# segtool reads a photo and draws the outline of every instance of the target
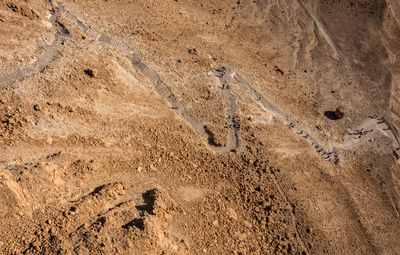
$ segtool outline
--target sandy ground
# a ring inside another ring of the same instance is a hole
[[[378,1],[242,0],[229,1],[147,0],[124,1],[110,0],[72,1],[17,0],[0,2],[0,221],[0,254],[400,254],[400,145],[398,140],[400,124],[400,2],[395,0]],[[334,119],[333,113],[338,106],[343,107],[344,119]]]

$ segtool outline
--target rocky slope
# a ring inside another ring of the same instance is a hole
[[[277,1],[234,1],[146,0],[124,1],[110,0],[72,1],[17,0],[0,2],[0,152],[0,249],[3,254],[400,254],[400,146],[398,138],[400,124],[399,1],[333,1],[293,0]],[[334,115],[338,106],[344,112],[343,119]]]

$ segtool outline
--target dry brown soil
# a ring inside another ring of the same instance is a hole
[[[400,254],[400,171],[398,131],[400,127],[400,5],[399,0],[322,0],[225,0],[90,0],[84,1],[0,0],[0,254]],[[343,107],[344,118],[335,120],[333,113],[338,106]]]

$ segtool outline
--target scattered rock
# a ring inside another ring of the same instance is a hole
[[[98,74],[98,73],[97,69],[87,68],[89,69],[85,69],[84,71],[86,75],[87,74],[89,77],[96,78]]]
[[[238,218],[237,213],[233,210],[235,209],[229,208],[227,208],[227,213],[230,218],[234,220],[237,220]]]
[[[143,231],[144,229],[145,231],[146,225],[145,218],[137,218],[130,221],[122,226],[122,228],[127,229],[132,228],[130,227],[135,227]]]
[[[197,55],[197,51],[196,48],[192,48],[194,49],[188,49],[188,53],[192,55]]]
[[[149,210],[155,215],[159,214],[160,213],[169,213],[177,209],[177,206],[175,202],[170,196],[168,193],[160,189],[156,188],[154,189],[149,191],[148,194],[149,202],[148,207],[149,205]]]
[[[243,224],[248,228],[252,228],[252,224],[251,223],[247,221],[243,221]]]
[[[9,17],[3,14],[0,14],[0,22],[8,22],[10,20]]]
[[[84,32],[80,30],[76,31],[74,31],[74,35],[78,37],[79,37],[84,40],[90,36]]]
[[[275,67],[275,72],[278,73],[283,76],[284,74],[283,70],[282,70],[276,66]]]
[[[34,9],[27,5],[19,6],[14,3],[8,3],[7,6],[9,8],[14,12],[22,16],[27,17],[31,19],[40,18],[40,15],[38,11]]]
[[[336,108],[335,113],[335,119],[342,119],[344,116],[344,109],[341,105],[340,107]]]

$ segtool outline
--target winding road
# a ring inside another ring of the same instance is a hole
[[[208,131],[203,123],[192,116],[183,104],[179,102],[166,84],[161,80],[159,75],[140,60],[140,58],[134,54],[134,50],[121,41],[99,31],[88,27],[81,22],[61,5],[59,5],[57,15],[63,14],[78,27],[83,32],[93,37],[94,40],[104,42],[128,55],[133,66],[147,76],[152,82],[157,92],[165,98],[178,115],[179,115],[189,123],[200,137],[207,141],[210,148],[217,153],[222,153],[233,152],[239,147],[239,139],[238,135],[239,129],[239,124],[237,116],[237,105],[230,84],[230,77],[233,77],[234,81],[245,91],[251,95],[262,107],[265,110],[273,113],[279,120],[311,143],[317,152],[327,161],[337,164],[339,160],[338,154],[334,151],[329,151],[325,149],[307,132],[299,125],[289,120],[286,114],[256,89],[239,74],[235,72],[230,68],[225,66],[216,69],[216,75],[219,79],[221,84],[221,92],[223,103],[225,107],[225,115],[229,122],[227,140],[227,145],[223,147],[215,146],[212,142],[212,138],[213,134]]]
[[[56,28],[55,38],[52,43],[45,52],[45,53],[41,55],[38,59],[33,65],[24,67],[18,68],[0,76],[0,86],[3,87],[7,84],[11,84],[18,80],[38,72],[42,72],[50,63],[55,57],[59,49],[64,43],[69,34],[69,33],[58,19],[58,16],[53,15],[50,20],[52,25]]]
[[[59,48],[63,45],[69,34],[68,30],[63,26],[59,19],[61,14],[72,22],[78,29],[92,37],[93,39],[107,44],[128,56],[134,68],[146,75],[152,82],[156,91],[167,100],[173,110],[187,122],[188,122],[199,136],[206,141],[209,147],[214,151],[219,154],[234,152],[239,148],[239,127],[238,106],[235,99],[235,93],[232,89],[230,83],[235,82],[241,90],[248,94],[261,109],[271,114],[281,123],[286,126],[311,144],[319,155],[325,160],[337,165],[340,161],[336,148],[345,148],[351,139],[355,140],[359,140],[369,133],[379,130],[383,131],[393,140],[394,148],[394,153],[399,160],[400,148],[400,144],[390,124],[381,117],[375,116],[370,116],[370,119],[376,119],[376,123],[372,126],[370,121],[366,127],[359,127],[354,133],[350,134],[348,139],[341,144],[336,143],[332,143],[325,149],[316,138],[301,125],[290,120],[288,116],[277,106],[247,81],[243,76],[226,66],[222,66],[216,69],[213,75],[219,79],[220,83],[221,98],[225,107],[225,115],[228,121],[227,131],[226,146],[218,146],[213,143],[213,135],[202,122],[194,117],[181,102],[178,101],[170,89],[161,79],[158,73],[142,62],[133,49],[122,41],[93,28],[87,26],[67,10],[60,3],[56,8],[50,0],[51,6],[55,8],[56,12],[51,16],[51,22],[56,28],[56,32],[54,41],[44,54],[40,56],[36,63],[31,66],[20,68],[0,76],[0,82],[1,86],[12,83],[34,73],[41,72],[55,57]],[[316,21],[321,30],[325,31],[324,35],[346,64],[346,61],[344,57],[332,41],[322,25],[317,19]],[[310,7],[301,1],[303,5],[313,18],[315,18]],[[369,132],[365,132],[368,127]]]
[[[391,138],[394,148],[393,152],[399,160],[400,144],[391,124],[381,116],[371,115],[361,124],[348,133],[347,139],[340,143],[331,142],[328,146],[322,145],[318,138],[299,123],[295,123],[283,110],[257,89],[242,75],[227,66],[221,66],[215,69],[212,75],[216,77],[220,83],[219,87],[227,121],[227,134],[225,146],[218,146],[214,144],[213,139],[214,134],[210,132],[201,120],[195,118],[185,106],[176,97],[157,72],[146,65],[142,61],[131,47],[122,41],[86,25],[61,5],[55,6],[50,2],[52,7],[56,9],[51,18],[51,23],[56,29],[54,41],[45,52],[33,65],[16,69],[0,76],[0,87],[10,86],[18,80],[42,71],[55,59],[59,50],[68,38],[70,34],[60,21],[61,14],[70,21],[81,31],[89,35],[95,40],[113,47],[128,57],[133,67],[148,77],[151,81],[156,91],[167,100],[169,104],[176,114],[185,120],[206,143],[211,150],[219,154],[234,153],[240,148],[240,131],[239,112],[240,106],[236,99],[237,95],[244,93],[250,96],[255,104],[263,111],[273,115],[279,123],[286,126],[296,134],[312,145],[316,152],[325,160],[335,165],[341,161],[337,149],[348,149],[366,139],[371,134],[379,131]],[[273,172],[273,180],[289,208],[293,211],[292,205]],[[342,59],[351,70],[346,60],[324,29],[322,23],[318,25],[327,39]],[[309,254],[307,247],[297,229],[296,216],[292,213],[292,219],[291,223],[301,243],[302,248]],[[306,9],[313,15],[312,9],[301,1]]]

